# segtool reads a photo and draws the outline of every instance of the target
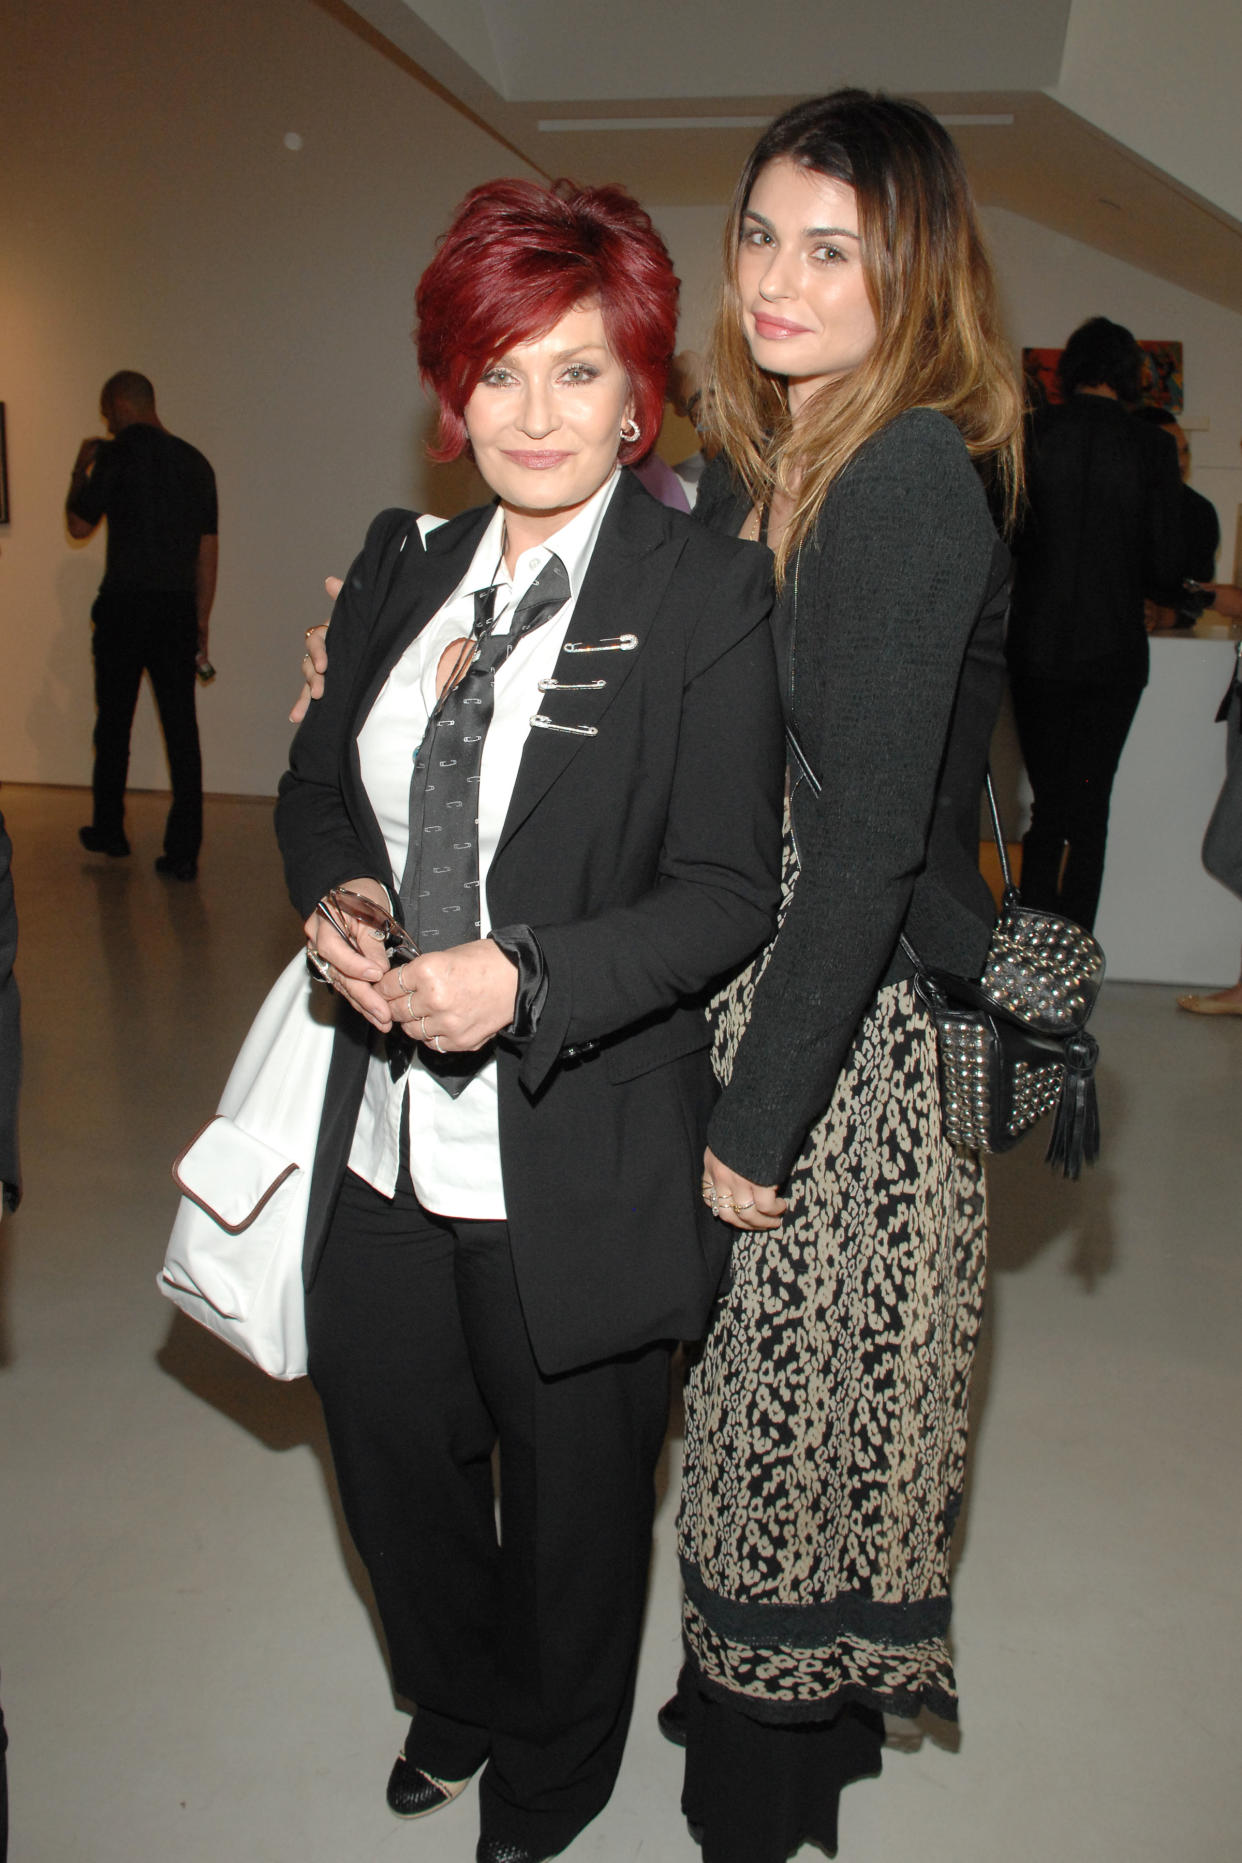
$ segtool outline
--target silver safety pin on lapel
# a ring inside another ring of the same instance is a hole
[[[614,637],[603,638],[598,642],[565,642],[563,651],[567,653],[589,653],[605,651],[632,651],[638,646],[638,637],[630,632]]]
[[[592,681],[576,683],[570,682],[561,682],[552,678],[539,680],[537,689],[542,692],[551,691],[596,691],[603,690],[607,683],[603,678]]]
[[[558,724],[544,714],[537,714],[530,717],[530,727],[568,734],[588,736],[598,735],[597,727],[591,726],[579,726]]]

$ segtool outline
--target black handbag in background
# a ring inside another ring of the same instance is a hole
[[[904,936],[900,943],[915,969],[915,987],[936,1028],[944,1133],[952,1143],[995,1154],[1011,1149],[1040,1118],[1055,1115],[1045,1161],[1071,1180],[1099,1155],[1099,1119],[1094,1077],[1099,1045],[1085,1029],[1104,979],[1105,954],[1093,936],[1067,918],[1023,906],[1013,883],[990,770],[986,785],[1004,883],[1002,900],[982,975],[977,982],[925,966]]]

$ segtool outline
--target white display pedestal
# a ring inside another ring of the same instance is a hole
[[[1225,727],[1212,721],[1230,678],[1239,626],[1208,622],[1186,632],[1151,637],[1151,674],[1121,760],[1113,792],[1104,881],[1095,931],[1106,953],[1109,979],[1217,987],[1236,982],[1242,962],[1242,903],[1203,870],[1200,855],[1202,839],[1224,776]],[[1028,825],[1030,795],[1007,694],[992,745],[991,759],[1006,833],[1017,841]],[[981,815],[981,836],[992,837],[985,802]]]
[[[1105,872],[1096,932],[1106,952],[1110,979],[1221,986],[1237,981],[1242,951],[1242,903],[1204,871],[1199,857],[1203,835],[1224,777],[1225,727],[1212,719],[1230,678],[1238,629],[1203,624],[1192,633],[1151,637],[1151,676],[1124,751],[1113,791]]]

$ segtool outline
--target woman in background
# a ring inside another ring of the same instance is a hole
[[[948,1647],[950,1541],[963,1489],[970,1368],[984,1292],[984,1204],[981,1162],[942,1137],[933,1029],[914,991],[907,941],[926,964],[978,975],[995,914],[978,866],[980,796],[1002,681],[1008,563],[980,473],[1001,510],[1012,511],[1018,485],[1021,398],[960,158],[938,122],[919,105],[847,90],[787,111],[758,142],[739,183],[727,237],[727,268],[708,377],[710,420],[724,452],[705,477],[696,513],[720,531],[769,543],[780,589],[774,617],[790,750],[785,900],[777,939],[720,1001],[715,1054],[726,1089],[710,1120],[701,1190],[710,1209],[736,1231],[729,1284],[687,1386],[687,1445],[680,1523],[687,1660],[671,1720],[688,1742],[683,1805],[708,1863],[780,1863],[805,1840],[835,1849],[841,1785],[879,1770],[883,1711],[957,1713]]]

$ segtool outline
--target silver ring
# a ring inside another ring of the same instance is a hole
[[[309,651],[305,651],[302,657],[302,663],[311,663],[313,665]]]
[[[412,1007],[413,992],[408,989],[405,993],[405,998],[407,1005],[407,1020],[412,1020],[416,1013]]]
[[[419,1015],[421,1039],[425,1042],[429,1042],[432,1038],[428,1036],[425,1025],[426,1023],[426,1013]]]
[[[330,964],[308,940],[306,949],[307,963],[320,981],[329,982]]]
[[[446,1051],[443,1049],[441,1037],[437,1035],[430,1038],[431,1043],[435,1048],[438,1053],[442,1054]]]

